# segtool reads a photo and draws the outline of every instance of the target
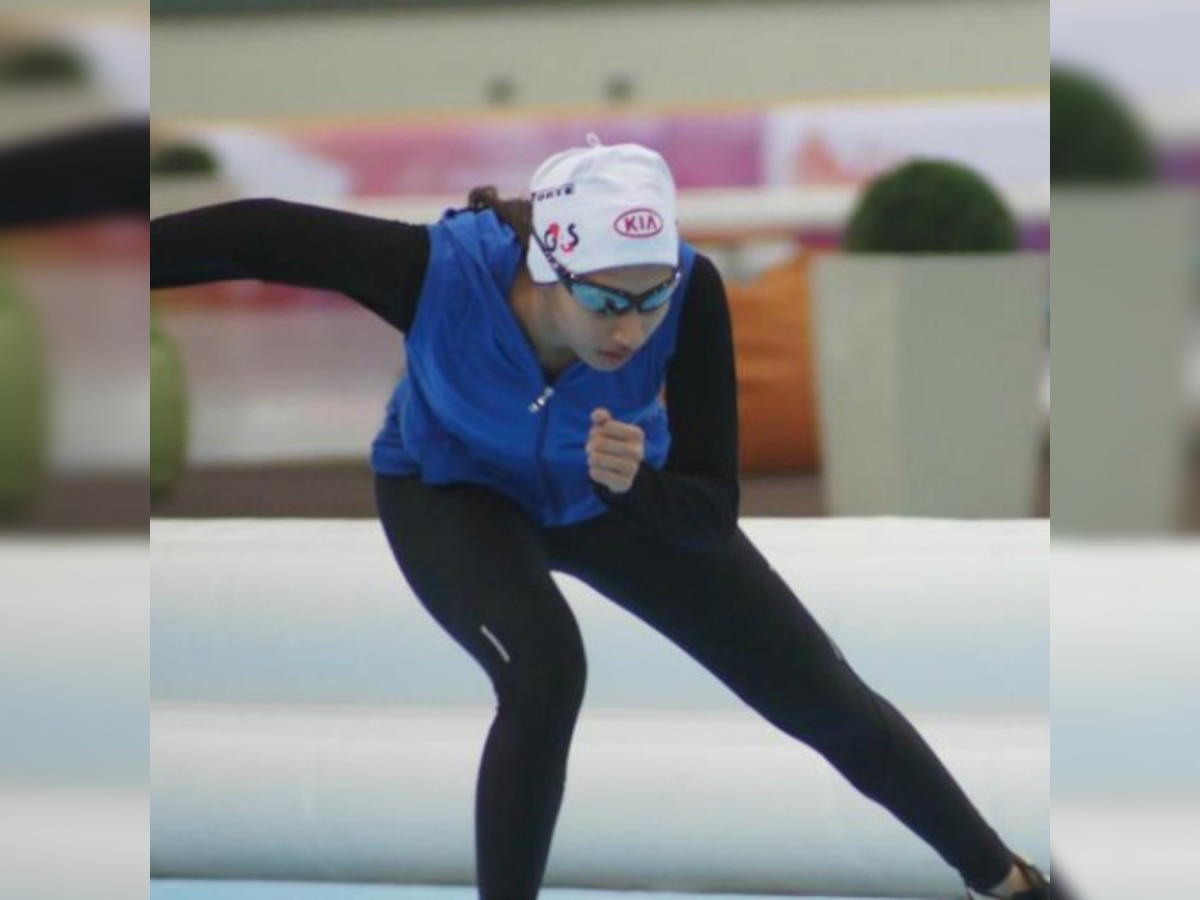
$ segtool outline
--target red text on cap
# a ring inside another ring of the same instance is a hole
[[[659,234],[663,229],[663,221],[661,216],[654,210],[647,208],[635,208],[622,213],[614,220],[614,229],[623,236],[634,238],[647,238]]]

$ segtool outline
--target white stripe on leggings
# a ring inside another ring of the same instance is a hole
[[[507,650],[494,634],[484,625],[480,625],[480,629],[482,633],[494,646],[506,664],[511,662],[511,658]]]

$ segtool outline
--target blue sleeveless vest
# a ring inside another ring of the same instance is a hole
[[[576,361],[550,385],[508,302],[509,292],[523,262],[523,249],[516,235],[491,212],[453,211],[430,229],[431,255],[413,324],[406,336],[407,368],[388,405],[385,422],[373,445],[372,468],[381,474],[419,474],[427,484],[470,483],[489,487],[515,501],[531,519],[544,526],[566,525],[599,515],[607,509],[588,474],[585,447],[593,408],[606,407],[617,419],[641,426],[646,436],[646,463],[661,469],[671,447],[668,420],[661,396],[676,339],[681,307],[696,255],[691,246],[681,243],[683,277],[663,323],[637,353],[616,372],[601,372]]]

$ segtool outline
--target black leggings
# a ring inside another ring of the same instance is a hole
[[[550,573],[565,572],[587,583],[677,644],[774,725],[818,751],[863,794],[881,804],[937,851],[974,889],[985,890],[1006,879],[1014,858],[910,723],[887,701],[864,684],[807,610],[741,531],[720,548],[697,551],[658,541],[610,514],[564,528],[538,528],[508,500],[486,489],[467,485],[429,487],[416,478],[378,476],[376,482],[380,516],[396,559],[425,608],[491,676],[499,706],[483,753],[476,800],[476,845],[479,887],[482,900],[525,900],[538,894],[564,789],[570,743],[586,685],[586,658],[576,620]]]

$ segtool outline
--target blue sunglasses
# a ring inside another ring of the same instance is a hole
[[[681,279],[681,272],[677,267],[665,281],[645,291],[636,294],[618,289],[599,285],[573,275],[557,261],[536,233],[532,236],[558,279],[573,297],[586,308],[606,316],[617,316],[632,310],[642,313],[649,313],[665,305],[672,297]]]

